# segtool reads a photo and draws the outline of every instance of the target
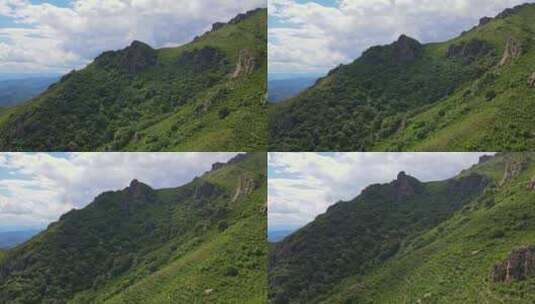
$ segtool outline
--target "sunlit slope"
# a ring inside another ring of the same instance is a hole
[[[0,264],[0,301],[12,303],[173,303],[189,302],[234,303],[242,300],[260,304],[266,293],[266,221],[265,217],[266,191],[266,157],[264,153],[237,156],[227,164],[215,164],[212,171],[179,188],[155,190],[135,180],[125,190],[104,193],[84,209],[70,212],[33,239],[7,252]]]
[[[535,30],[532,20],[535,16],[535,4],[526,4],[503,12],[493,19],[483,19],[479,25],[447,42],[424,44],[404,35],[391,45],[372,47],[351,64],[340,66],[318,81],[316,85],[296,97],[272,106],[270,110],[270,146],[276,150],[353,151],[357,150],[376,151],[428,151],[505,151],[530,149],[535,143],[535,130],[531,122],[535,112],[532,102],[535,96],[535,59],[533,35]]]
[[[176,48],[154,49],[144,43],[136,41],[123,50],[106,52],[99,56],[84,69],[67,74],[47,91],[27,103],[3,111],[0,115],[0,148],[4,150],[67,151],[137,151],[215,150],[220,151],[262,151],[266,144],[267,122],[265,104],[267,13],[264,8],[238,16],[226,24],[220,24],[188,44]]]

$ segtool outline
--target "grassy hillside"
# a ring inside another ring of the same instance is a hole
[[[493,269],[498,263],[509,262],[515,272],[515,258],[507,258],[512,251],[535,243],[535,227],[530,219],[535,218],[535,212],[532,206],[535,200],[535,194],[532,182],[535,171],[535,155],[528,153],[512,154],[508,153],[487,159],[453,179],[459,181],[471,176],[482,176],[487,183],[483,190],[470,187],[474,194],[461,205],[456,204],[455,196],[463,192],[461,187],[442,196],[442,200],[430,199],[421,207],[426,209],[438,204],[452,207],[449,214],[441,218],[431,217],[436,220],[433,225],[421,226],[419,232],[403,235],[395,250],[375,249],[369,245],[377,242],[386,247],[389,243],[383,240],[394,232],[398,236],[406,231],[405,221],[414,224],[415,220],[430,219],[422,214],[413,217],[417,209],[409,206],[411,212],[397,214],[392,232],[381,230],[382,226],[352,215],[353,225],[361,225],[360,233],[354,232],[350,239],[358,242],[353,244],[346,240],[327,245],[322,241],[313,245],[317,248],[327,247],[330,254],[324,256],[324,262],[345,273],[329,283],[329,287],[316,295],[309,290],[300,290],[300,296],[283,299],[271,297],[272,303],[532,303],[535,299],[533,284],[535,280],[535,261],[522,262],[519,272],[526,270],[527,276],[514,278],[507,282],[493,279]],[[346,248],[360,246],[373,251],[366,261],[361,267],[351,269],[353,258],[343,263],[344,267],[334,264],[336,260],[348,258]],[[307,227],[290,239],[278,244],[271,256],[277,256],[286,245],[301,249],[312,245],[305,240],[319,234],[307,235]],[[323,223],[321,219],[335,217],[331,210],[308,226],[312,227],[323,224],[323,234],[341,224],[332,219]],[[278,262],[270,270],[270,284],[273,285],[282,265],[287,271],[286,276],[291,278],[295,275],[286,264]],[[373,217],[375,222],[390,217],[390,213],[398,208],[390,203],[390,210],[384,210]],[[287,259],[293,267],[306,263],[299,254],[293,254],[293,260]],[[353,204],[353,211],[360,208],[358,198]],[[311,294],[312,298],[304,299],[303,294]],[[365,192],[359,198],[364,201]],[[434,187],[445,183],[437,182]],[[342,208],[339,204],[332,208]]]
[[[266,154],[260,153],[237,157],[226,165],[218,164],[213,170],[185,185],[178,188],[155,190],[135,180],[125,190],[103,193],[84,209],[71,211],[35,238],[8,252],[0,265],[0,302],[19,303],[237,303],[264,303],[266,296],[266,227],[265,211],[266,195]]]
[[[535,30],[532,20],[535,16],[535,5],[527,4],[504,12],[488,22],[484,22],[454,39],[441,43],[422,44],[404,35],[392,45],[372,47],[353,63],[336,68],[309,90],[294,98],[272,107],[270,113],[270,147],[276,150],[381,150],[441,151],[458,150],[499,151],[526,150],[535,145],[535,129],[530,121],[535,111],[530,101],[535,98],[535,84],[528,81],[535,72],[533,65],[535,61],[533,34]]]
[[[259,9],[236,17],[227,24],[215,24],[213,29],[188,44],[175,48],[153,49],[144,43],[136,41],[123,50],[103,53],[84,69],[67,74],[47,91],[27,103],[0,113],[0,149],[12,151],[22,150],[43,151],[124,151],[189,151],[263,151],[266,145],[266,60],[267,14],[265,9]]]

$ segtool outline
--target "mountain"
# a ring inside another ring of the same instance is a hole
[[[227,23],[215,23],[210,31],[196,38],[191,43],[172,48],[154,49],[143,42],[135,41],[123,50],[104,52],[85,68],[68,74],[41,95],[22,105],[0,112],[0,150],[11,151],[138,151],[265,151],[267,126],[266,104],[267,40],[267,9],[258,9],[238,16]]]
[[[534,303],[535,293],[532,287],[535,282],[535,248],[535,227],[532,220],[535,216],[535,153],[505,153],[481,158],[480,163],[447,180],[425,183],[401,172],[396,180],[388,184],[368,186],[355,200],[335,204],[311,223],[280,242],[272,246],[269,259],[270,303]]]
[[[22,231],[16,231],[0,232],[0,249],[4,249],[13,247],[22,243],[26,241],[38,233],[40,231],[34,230],[24,230]]]
[[[296,97],[272,106],[270,110],[270,148],[279,151],[309,150],[322,151],[398,151],[402,150],[417,151],[525,151],[535,147],[535,128],[533,124],[535,91],[535,42],[532,37],[535,32],[535,4],[525,4],[505,11],[493,18],[482,18],[480,24],[447,42],[423,44],[405,35],[390,45],[372,47],[351,64],[339,66],[317,82],[314,86]]]
[[[54,77],[37,77],[35,78],[29,78],[0,81],[0,107],[7,107],[15,105],[28,100],[36,96],[44,91],[52,84],[58,80]]]
[[[285,100],[292,97],[297,95],[304,90],[314,84],[316,78],[295,78],[293,79],[274,79],[268,81],[268,101],[274,103]]]
[[[239,155],[227,163],[215,163],[211,171],[180,187],[156,190],[136,180],[123,190],[102,193],[83,209],[70,211],[38,235],[22,245],[8,251],[0,259],[0,303],[238,303],[264,303],[267,295],[266,268],[266,153]]]

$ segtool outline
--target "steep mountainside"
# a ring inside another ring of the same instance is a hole
[[[103,193],[82,210],[74,210],[66,214],[33,239],[7,252],[0,264],[0,303],[237,303],[264,303],[267,294],[266,269],[266,157],[264,153],[237,156],[227,164],[214,164],[213,170],[185,185],[177,188],[156,190],[135,180],[125,190]]]
[[[535,154],[515,153],[482,158],[479,164],[446,181],[422,183],[403,174],[390,184],[369,186],[356,200],[336,204],[310,224],[272,248],[269,261],[270,301],[274,303],[532,303],[535,299],[535,261],[534,257],[535,227],[532,220],[535,216],[535,178]]]
[[[505,11],[494,18],[483,18],[478,26],[447,42],[424,44],[404,35],[391,45],[372,47],[351,64],[339,66],[319,81],[311,88],[294,98],[273,106],[270,112],[270,147],[275,150],[412,150],[433,150],[437,151],[464,150],[494,151],[527,150],[535,146],[535,127],[532,122],[535,111],[533,101],[535,97],[535,25],[532,21],[535,17],[535,4],[527,4]]]
[[[238,16],[226,24],[216,22],[211,30],[188,44],[174,48],[155,49],[137,40],[124,50],[104,52],[85,68],[68,74],[44,93],[27,103],[0,113],[0,149],[8,151],[25,150],[46,151],[133,150],[258,151],[265,150],[267,125],[266,116],[266,57],[267,17],[266,9],[259,9]]]

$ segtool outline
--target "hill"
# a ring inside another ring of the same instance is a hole
[[[272,247],[269,261],[270,299],[271,303],[530,303],[534,301],[535,261],[530,257],[533,251],[535,228],[530,219],[535,218],[535,210],[531,207],[535,200],[533,177],[535,173],[535,155],[528,153],[508,153],[490,157],[483,157],[479,163],[451,180],[423,183],[403,173],[391,184],[369,186],[353,201],[337,203],[311,223],[288,238]]]
[[[372,47],[351,64],[339,66],[299,96],[273,106],[270,111],[270,148],[274,150],[359,151],[398,151],[402,150],[417,151],[527,151],[535,146],[535,128],[532,123],[535,110],[531,101],[535,99],[535,42],[532,38],[535,31],[535,4],[525,4],[503,12],[494,18],[482,18],[480,24],[459,36],[446,42],[423,44],[405,35],[390,45]]]
[[[85,208],[71,211],[29,241],[7,252],[0,264],[0,303],[237,303],[264,303],[267,294],[266,267],[266,156],[262,153],[237,156],[226,164],[215,163],[211,171],[178,188],[156,190],[136,180],[123,190],[103,193]]]
[[[267,13],[265,8],[239,15],[227,23],[215,23],[210,31],[196,38],[191,43],[172,48],[154,49],[143,42],[135,41],[124,50],[104,52],[85,68],[68,74],[39,96],[24,104],[0,113],[0,150],[11,151],[177,151],[263,151],[266,145],[266,70]]]
[[[40,231],[34,230],[23,230],[21,231],[14,231],[0,232],[0,249],[4,249],[13,247],[24,242],[32,237],[38,233]]]
[[[9,80],[4,80],[0,81],[0,107],[7,107],[15,105],[28,100],[38,95],[47,89],[52,84],[58,80],[52,77],[37,77],[35,78],[29,78]]]

